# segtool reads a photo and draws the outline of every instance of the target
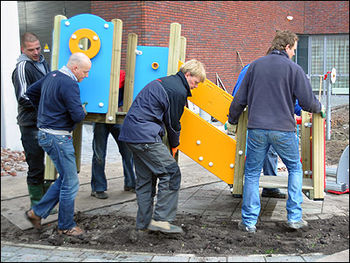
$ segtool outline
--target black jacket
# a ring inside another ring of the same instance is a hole
[[[26,91],[29,86],[46,75],[46,74],[50,72],[49,66],[42,54],[40,57],[40,62],[35,62],[28,58],[25,54],[21,54],[19,58],[15,69],[12,74],[12,81],[15,89],[15,93],[18,103],[18,109],[17,122],[19,126],[36,126],[37,120],[37,110],[34,108],[25,94]],[[41,71],[37,65],[37,63],[42,63],[45,73]]]

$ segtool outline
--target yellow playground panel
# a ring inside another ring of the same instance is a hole
[[[180,121],[182,129],[181,129],[179,150],[184,153],[199,164],[224,181],[229,184],[233,184],[236,146],[236,141],[232,138],[209,123],[196,114],[185,108],[183,115]],[[233,97],[210,81],[207,78],[204,82],[199,84],[197,88],[192,90],[192,97],[188,97],[190,101],[205,111],[218,120],[223,123],[227,122],[229,109]]]

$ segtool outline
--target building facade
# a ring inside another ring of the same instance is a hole
[[[337,81],[332,87],[332,94],[349,95],[349,1],[344,1],[16,1],[18,12],[8,14],[2,7],[2,12],[10,18],[14,15],[19,17],[16,24],[6,24],[10,21],[7,17],[1,25],[5,27],[17,27],[10,32],[19,32],[17,43],[19,42],[19,35],[27,31],[31,31],[37,34],[41,40],[42,48],[49,47],[42,53],[50,63],[53,24],[55,15],[63,15],[69,18],[82,13],[91,13],[109,21],[116,18],[123,20],[122,55],[122,62],[121,67],[125,69],[125,64],[128,33],[134,33],[138,34],[138,45],[167,47],[169,42],[170,24],[176,22],[181,24],[181,35],[186,38],[186,60],[196,58],[205,64],[208,79],[215,83],[217,74],[228,91],[232,91],[242,67],[265,54],[277,30],[290,30],[298,34],[299,42],[295,60],[304,70],[309,77],[315,92],[320,89],[320,76],[325,74],[334,67],[337,71]],[[1,106],[9,112],[16,112],[16,105],[10,103],[2,96]],[[2,95],[13,92],[13,87],[8,83],[2,82]],[[2,130],[1,146],[6,147],[9,136],[5,136]],[[15,61],[8,61],[2,66],[2,75],[8,65],[15,65]],[[2,47],[6,40],[14,37],[5,35],[2,39]],[[2,114],[2,128],[4,123],[8,123],[5,119],[6,115]],[[7,127],[8,134],[17,127]]]

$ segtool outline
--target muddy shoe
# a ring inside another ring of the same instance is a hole
[[[106,199],[108,198],[108,194],[103,191],[99,192],[91,192],[91,196],[93,196],[99,199]]]
[[[240,221],[238,224],[238,229],[243,231],[251,233],[255,233],[256,231],[256,227],[254,226],[247,226]]]
[[[67,230],[62,230],[58,229],[58,234],[62,235],[63,234],[69,236],[80,236],[85,233],[84,232],[82,229],[77,226],[76,226],[71,229]]]
[[[173,225],[166,221],[156,221],[152,219],[151,222],[147,228],[148,230],[155,231],[159,231],[165,233],[183,233],[183,232],[182,228],[177,226]]]
[[[124,186],[124,191],[128,191],[134,193],[136,193],[135,188],[131,187]]]
[[[33,210],[32,209],[27,211],[26,210],[25,215],[26,219],[32,224],[35,229],[41,230],[42,228],[41,221],[41,217],[40,217],[36,215],[35,214]]]
[[[262,197],[275,198],[284,199],[286,198],[286,194],[283,193],[278,191],[263,191],[262,193]]]
[[[308,225],[307,221],[306,221],[302,219],[301,220],[297,222],[293,222],[287,221],[287,226],[292,229],[298,229],[303,228],[308,226]]]

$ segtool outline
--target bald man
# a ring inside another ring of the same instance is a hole
[[[84,231],[77,226],[74,220],[74,208],[75,198],[79,188],[79,183],[75,159],[75,155],[72,137],[72,133],[77,123],[79,123],[86,117],[86,112],[84,107],[81,103],[78,83],[88,76],[91,66],[91,61],[84,53],[73,53],[69,59],[68,63],[59,70],[53,71],[40,80],[31,85],[27,90],[26,94],[31,102],[38,110],[38,116],[37,125],[39,130],[38,135],[38,140],[39,144],[52,160],[60,176],[48,190],[38,204],[34,206],[24,214],[36,229],[41,229],[41,218],[46,218],[57,203],[59,203],[58,224],[58,233],[73,236],[82,235]]]

